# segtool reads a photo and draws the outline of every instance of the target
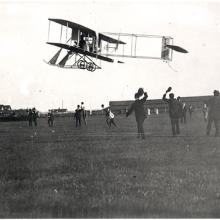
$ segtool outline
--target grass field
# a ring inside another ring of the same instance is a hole
[[[172,137],[168,115],[153,115],[145,121],[146,140],[140,140],[136,138],[136,126],[133,114],[127,119],[123,116],[117,116],[115,120],[119,128],[107,128],[104,117],[88,117],[88,126],[80,129],[75,129],[73,118],[56,118],[53,129],[47,127],[47,119],[38,119],[38,128],[29,128],[27,122],[0,122],[0,218],[169,218],[220,218],[220,138],[205,136],[205,123],[200,112],[196,112],[186,125],[181,125],[181,137]]]

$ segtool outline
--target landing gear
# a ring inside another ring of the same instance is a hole
[[[89,71],[94,72],[96,69],[96,64],[92,62],[88,62],[84,60],[79,60],[77,63],[77,67],[80,69],[87,69]]]
[[[87,67],[86,63],[87,65],[86,61],[82,60],[79,60],[77,63],[77,67],[80,69],[86,69],[86,65]]]
[[[94,63],[90,62],[88,62],[86,66],[87,70],[93,72],[96,70],[96,65]]]

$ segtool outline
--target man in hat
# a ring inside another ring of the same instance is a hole
[[[33,120],[35,127],[37,126],[37,122],[38,114],[37,110],[34,108],[32,110],[32,114]]]
[[[81,127],[81,114],[82,108],[81,110],[80,105],[77,105],[77,109],[75,111],[74,117],[76,121],[76,122],[75,126],[76,124],[76,128],[79,127]]]
[[[169,114],[171,121],[172,132],[173,136],[180,134],[179,121],[179,119],[182,114],[181,110],[180,112],[182,106],[180,102],[176,99],[174,98],[174,94],[172,93],[169,94],[169,99],[166,98],[166,94],[171,91],[171,87],[169,87],[166,91],[166,93],[164,94],[162,99],[166,102],[168,103],[169,107]]]
[[[109,113],[108,109],[110,108],[106,107],[108,108],[104,108],[104,104],[101,105],[103,113],[105,114],[106,123],[109,127],[110,126],[109,119]]]
[[[216,137],[219,136],[220,118],[220,99],[219,92],[218,90],[214,90],[214,96],[209,99],[207,103],[209,111],[208,113],[208,117],[207,132],[206,130],[208,137],[210,134],[211,128],[212,126],[213,121],[216,129],[215,134]]]
[[[28,118],[29,126],[32,127],[32,123],[33,119],[32,109],[29,109],[28,112]]]
[[[53,127],[54,117],[52,110],[49,110],[48,113],[47,118],[48,116],[48,123],[49,127]]]
[[[186,114],[187,110],[185,102],[183,102],[182,103],[181,98],[179,95],[177,98],[177,102],[178,100],[180,104],[179,106],[180,108],[179,112],[180,110],[179,114],[180,112],[180,122],[182,123],[186,123]]]
[[[114,121],[114,115],[110,108],[108,108],[109,116],[109,126],[110,128],[112,123],[116,128],[117,126]]]
[[[143,88],[139,88],[138,92],[135,95],[135,100],[133,104],[131,106],[126,113],[126,117],[128,117],[133,111],[135,112],[135,116],[137,124],[138,136],[136,137],[140,138],[145,139],[145,136],[143,126],[144,121],[146,117],[146,113],[144,108],[144,104],[146,101],[148,97],[147,92],[144,92]],[[141,96],[144,95],[144,96],[142,99]]]
[[[87,126],[87,122],[86,117],[87,116],[85,107],[84,102],[81,102],[82,115],[85,126],[86,124]]]
[[[204,103],[202,110],[204,118],[204,121],[207,122],[208,118],[208,108],[206,103]]]
[[[189,106],[189,111],[190,119],[191,119],[193,111],[194,111],[194,109],[192,105]]]

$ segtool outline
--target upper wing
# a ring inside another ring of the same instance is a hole
[[[54,19],[50,18],[47,20],[52,21],[59,24],[70,28],[74,30],[80,30],[82,32],[89,34],[91,36],[96,36],[96,32],[93,30],[79,24],[69,21],[61,19]]]

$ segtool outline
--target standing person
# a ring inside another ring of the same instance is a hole
[[[208,109],[207,104],[204,104],[202,109],[204,118],[204,121],[207,122],[208,116]]]
[[[134,102],[131,106],[126,113],[126,117],[128,117],[133,111],[135,112],[135,116],[137,124],[137,128],[138,132],[137,138],[140,138],[145,139],[145,136],[143,126],[144,121],[146,117],[146,113],[145,111],[144,104],[146,101],[148,97],[147,92],[144,92],[143,88],[139,88],[138,93],[135,94],[135,100]],[[139,98],[142,96],[143,96],[143,98]]]
[[[218,90],[214,90],[214,96],[209,99],[207,103],[208,105],[209,112],[208,113],[208,119],[207,130],[207,134],[209,137],[212,125],[213,121],[216,129],[215,134],[216,137],[219,136],[220,118],[220,99],[219,92]]]
[[[181,98],[179,95],[176,100],[179,102],[179,109],[180,107],[179,112],[180,116],[179,114],[180,118],[180,122],[183,123],[183,103],[181,102]]]
[[[80,105],[77,105],[77,109],[75,111],[74,117],[76,121],[76,128],[79,127],[81,127],[81,114],[82,108],[81,110]]]
[[[192,114],[194,110],[192,105],[189,106],[189,110],[190,120],[192,116]]]
[[[166,98],[166,94],[171,91],[171,89],[173,88],[169,87],[164,94],[162,99],[166,102],[168,103],[169,107],[169,114],[171,121],[172,132],[173,136],[177,136],[175,135],[180,134],[179,122],[179,118],[181,114],[180,109],[180,103],[174,98],[174,94],[172,93],[169,94],[169,99]]]
[[[110,108],[108,108],[109,116],[109,126],[110,128],[112,123],[116,128],[117,126],[114,121],[114,115]]]
[[[84,50],[86,50],[86,45],[87,47],[86,42],[84,38],[86,37],[84,33],[81,33],[79,43],[79,47]]]
[[[86,110],[84,104],[84,102],[81,102],[81,107],[83,120],[85,125],[87,125],[87,124],[86,115],[87,117]]]
[[[49,109],[48,116],[48,123],[49,127],[53,127],[54,116],[51,109],[50,111]]]
[[[109,127],[109,113],[108,108],[104,108],[104,107],[103,103],[101,106],[104,113],[105,115],[106,123]]]
[[[29,127],[32,127],[33,116],[32,111],[30,108],[28,111],[28,117]]]
[[[36,128],[37,124],[38,113],[34,107],[32,110],[33,120],[35,126]]]
[[[185,102],[181,104],[183,105],[180,107],[182,107],[181,110],[182,111],[181,118],[181,123],[186,123],[187,122],[186,117],[187,108]]]

